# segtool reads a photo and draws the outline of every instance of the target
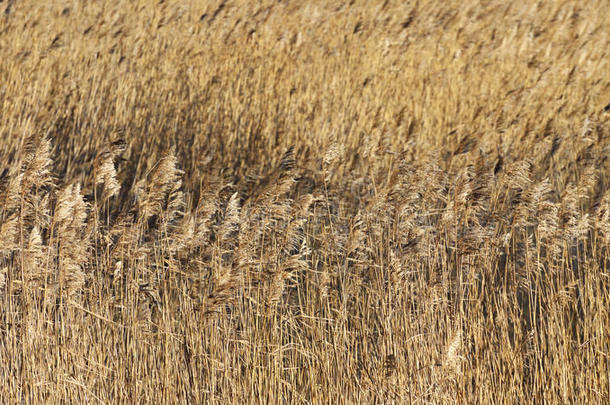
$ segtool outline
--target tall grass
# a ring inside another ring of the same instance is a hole
[[[609,34],[608,2],[437,2],[369,1],[252,2],[232,1],[3,2],[0,8],[0,282],[0,403],[606,403],[610,401],[610,193]]]

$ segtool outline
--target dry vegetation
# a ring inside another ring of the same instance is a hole
[[[504,2],[500,1],[209,1],[6,1],[0,2],[0,403],[6,403],[570,403],[610,402],[610,111],[610,6],[607,1]]]

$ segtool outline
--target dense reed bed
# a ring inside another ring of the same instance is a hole
[[[610,6],[608,2],[394,1],[115,1],[10,1],[0,2],[0,256],[0,403],[405,403],[608,403],[610,399],[610,106]]]

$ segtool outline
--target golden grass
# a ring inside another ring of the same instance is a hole
[[[610,335],[610,159],[610,17],[608,2],[394,1],[146,1],[86,2],[0,2],[0,374],[0,403],[610,403]]]

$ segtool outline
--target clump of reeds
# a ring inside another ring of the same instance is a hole
[[[37,2],[0,2],[0,281],[0,403],[515,403],[608,403],[610,220],[610,149],[607,80],[608,40],[605,3],[593,2],[584,7],[571,0],[502,5],[492,2],[285,2],[262,5],[251,2],[149,2]]]

